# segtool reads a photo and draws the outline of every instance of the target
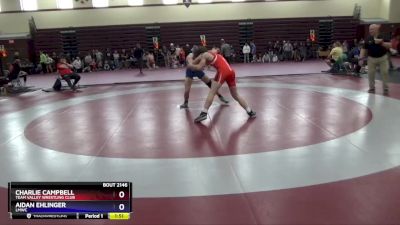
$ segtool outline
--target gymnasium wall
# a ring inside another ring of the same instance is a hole
[[[382,4],[380,8],[381,12],[380,11],[381,18],[386,19],[384,20],[389,20],[390,18],[390,8],[392,0],[382,0]]]
[[[96,26],[91,27],[48,29],[38,29],[36,35],[35,41],[36,52],[40,51],[51,52],[69,52],[69,44],[66,44],[66,49],[63,49],[64,44],[63,40],[67,40],[63,33],[73,33],[74,38],[73,42],[76,42],[76,50],[83,54],[93,49],[129,49],[133,47],[139,42],[147,49],[152,48],[152,37],[157,36],[162,45],[167,45],[172,42],[179,45],[186,44],[200,44],[200,35],[205,35],[207,39],[207,46],[219,46],[221,38],[225,39],[227,43],[232,44],[236,50],[239,50],[245,41],[254,40],[260,52],[265,51],[269,41],[274,42],[278,40],[304,41],[309,37],[309,33],[311,29],[315,30],[318,34],[319,26],[319,20],[324,20],[329,19],[333,21],[332,40],[345,40],[352,41],[356,36],[357,27],[359,21],[349,17],[316,17],[314,18],[298,18],[226,21],[171,23],[160,23],[159,26],[150,26],[154,24],[141,25]],[[243,21],[246,24],[251,24],[250,27],[242,27]],[[148,29],[158,27],[160,30]]]
[[[400,6],[400,1],[398,0],[392,0],[391,3],[389,13],[390,17],[389,19],[391,23],[400,23],[400,10],[399,12]]]
[[[36,24],[39,29],[74,27],[99,26],[137,24],[165,23],[176,22],[207,21],[258,19],[289,18],[301,18],[335,16],[352,16],[355,3],[362,5],[362,18],[382,18],[389,17],[387,13],[391,10],[381,8],[385,0],[336,0],[314,1],[292,1],[270,2],[204,4],[195,4],[187,8],[182,5],[164,6],[122,7],[113,8],[91,9],[57,10],[52,11],[22,12],[4,13],[7,11],[14,11],[19,10],[19,1],[15,0],[0,0],[3,13],[0,13],[0,33],[6,34],[15,33],[29,32],[28,23],[29,18],[34,17]],[[56,0],[39,0],[38,5],[39,9],[48,10],[56,8]],[[110,6],[118,6],[127,5],[127,0],[110,0]],[[156,4],[161,3],[160,0],[144,0],[146,4]],[[90,2],[86,5],[80,5],[80,7],[88,7],[92,5]]]

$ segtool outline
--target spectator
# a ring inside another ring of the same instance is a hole
[[[179,63],[176,57],[172,57],[172,55],[170,59],[171,61],[171,68],[174,69],[178,68]]]
[[[343,49],[340,43],[341,42],[335,42],[331,51],[327,58],[326,62],[331,68],[332,69],[328,72],[335,72],[335,68],[336,69],[334,66],[341,58],[343,54]]]
[[[186,54],[183,48],[180,48],[179,55],[178,54],[179,62],[180,66],[183,67],[185,66],[186,56]]]
[[[283,59],[283,50],[282,46],[283,47],[281,43],[278,41],[277,41],[274,46],[274,54],[278,57],[278,61],[282,61]],[[272,62],[278,62],[276,61],[272,60],[274,61]]]
[[[311,43],[310,39],[307,39],[305,44],[306,50],[306,58],[305,58],[306,60],[312,58],[313,58],[312,47],[312,41]]]
[[[177,44],[175,50],[175,56],[179,61],[179,56],[181,51],[181,47]]]
[[[42,69],[42,70],[44,74],[47,73],[47,67],[46,62],[47,64],[47,59],[46,54],[42,51],[40,51],[40,62]]]
[[[369,88],[368,92],[373,93],[375,92],[375,80],[376,68],[379,67],[380,69],[380,73],[382,77],[384,94],[388,95],[389,91],[388,83],[389,63],[387,53],[391,46],[389,40],[384,39],[383,35],[380,34],[380,25],[372,24],[369,29],[370,36],[365,40],[365,44],[361,50],[360,57],[361,59],[368,55],[368,68]]]
[[[293,47],[293,57],[295,62],[300,62],[302,59],[300,53],[300,47],[297,42],[294,42]]]
[[[262,55],[259,53],[256,58],[256,62],[255,60],[256,63],[261,63],[262,61]]]
[[[279,62],[279,56],[275,53],[273,53],[272,60],[273,63]]]
[[[230,62],[233,63],[235,62],[236,55],[235,50],[233,46],[234,45],[230,45],[230,55],[229,59],[230,57]]]
[[[265,52],[262,58],[262,63],[270,63],[271,61],[271,59],[268,52]]]
[[[181,47],[177,44],[175,49],[175,53],[174,55],[175,59],[179,60],[178,61],[178,66],[181,66],[181,60],[179,56],[181,52]]]
[[[273,51],[273,45],[271,41],[269,41],[267,45],[267,46],[266,52],[269,53],[272,49]]]
[[[299,50],[301,59],[303,61],[305,61],[307,56],[307,49],[304,42],[300,42]]]
[[[140,74],[143,74],[142,70],[143,68],[143,62],[144,50],[142,49],[140,44],[138,42],[136,45],[136,49],[134,51],[134,56],[136,59],[138,63],[139,71],[140,69]]]
[[[33,74],[38,74],[42,73],[43,70],[41,64],[39,63],[35,64],[34,63]]]
[[[349,47],[349,45],[347,41],[345,40],[342,45],[343,51],[344,54],[348,55]]]
[[[105,60],[105,62],[103,68],[103,69],[107,71],[111,70],[111,67],[108,60]]]
[[[273,58],[275,54],[274,53],[273,45],[271,49],[270,47],[268,54],[269,62],[273,62]]]
[[[92,50],[90,53],[92,57],[93,60],[96,61],[96,51],[97,50],[93,49]]]
[[[59,62],[59,58],[56,52],[53,52],[52,55],[53,62],[52,66],[56,71],[57,65],[58,60]]]
[[[34,64],[32,63],[27,59],[21,59],[20,62],[21,71],[26,73],[27,74],[34,74]],[[15,58],[18,59],[20,58]]]
[[[45,54],[46,58],[46,64],[45,62],[46,66],[46,69],[48,73],[53,73],[53,69],[52,64],[53,66],[54,60],[47,54]]]
[[[290,41],[285,42],[284,40],[283,49],[283,57],[284,61],[287,61],[292,59],[293,57],[293,47],[291,43],[290,42]]]
[[[19,79],[19,75],[21,71],[20,58],[19,60],[18,58],[14,60],[12,64],[10,64],[9,69],[9,73],[7,77],[9,81],[13,81],[14,80]]]
[[[257,60],[256,46],[254,42],[252,40],[250,43],[250,50],[251,48],[250,53],[250,58],[252,62],[256,62]]]
[[[397,31],[393,36],[391,42],[390,55],[398,55],[400,51],[400,31]],[[395,69],[393,65],[393,68],[395,71],[396,67]],[[400,68],[397,68],[398,71]]]
[[[249,63],[250,61],[250,56],[249,58],[251,50],[251,49],[247,42],[246,42],[244,46],[243,45],[243,49],[242,51],[244,55],[244,63]]]
[[[75,91],[77,89],[76,86],[80,79],[81,78],[79,74],[74,73],[71,69],[74,67],[70,64],[68,64],[65,57],[60,57],[60,61],[57,65],[57,68],[62,79],[66,81],[71,89]],[[72,85],[71,80],[74,80],[74,82]],[[87,54],[90,56],[90,53]]]
[[[108,47],[106,50],[105,56],[105,60],[109,62],[113,61],[113,56],[110,49]]]
[[[153,53],[147,51],[145,54],[146,61],[146,65],[148,69],[156,69],[155,61]]]
[[[169,49],[171,56],[175,56],[176,54],[176,48],[174,44],[175,43],[170,43]]]
[[[185,55],[189,55],[191,52],[191,48],[189,44],[186,44],[183,48],[183,49],[185,53]],[[186,60],[187,59],[183,60],[186,61]]]
[[[393,32],[392,35],[390,42],[391,42],[391,46],[388,52],[387,52],[389,64],[389,69],[391,70],[395,70],[394,63],[393,65],[392,59],[392,55],[395,55],[397,52],[393,46],[394,46],[396,41],[395,35]]]
[[[6,92],[7,94],[8,84],[10,81],[7,79],[9,78],[4,77],[0,77],[0,88],[3,92],[4,89],[5,94]],[[1,89],[2,87],[3,89]],[[0,94],[2,94],[1,92]]]
[[[230,63],[231,49],[230,45],[226,43],[224,39],[221,39],[221,48],[220,46],[221,55],[226,59],[228,63]]]
[[[103,68],[103,53],[97,49],[95,51],[95,59],[97,67],[98,68]]]
[[[399,29],[395,32],[394,37],[392,40],[392,48],[397,51],[397,54],[399,54],[400,50],[400,29]]]
[[[135,59],[134,56],[134,48],[131,48],[128,54],[128,51],[127,54],[127,67],[130,68],[134,68]]]
[[[175,43],[170,43],[169,52],[170,53],[169,56],[169,60],[171,64],[171,68],[175,68],[175,62],[177,61],[176,58],[177,60],[176,53],[176,48],[174,44]]]
[[[362,45],[360,44],[359,44],[352,48],[348,55],[348,59],[350,63],[351,67],[351,68],[356,76],[360,76],[361,66],[359,65],[359,61],[361,49]]]
[[[84,67],[83,72],[91,72],[92,70],[93,63],[94,63],[91,55],[89,51],[88,54],[85,56],[84,61]]]
[[[117,50],[114,50],[113,57],[114,65],[116,69],[120,69],[120,55]]]
[[[154,48],[153,51],[153,56],[154,54],[156,68],[158,68],[158,67],[160,64],[159,60],[160,58],[160,49],[158,48]]]
[[[168,49],[164,44],[162,47],[161,54],[164,60],[164,64],[166,68],[170,67],[170,53]]]
[[[80,58],[81,57],[76,57],[72,64],[73,66],[74,72],[77,73],[81,73],[82,71],[82,62]]]
[[[128,59],[128,55],[126,51],[126,49],[122,49],[121,52],[121,56],[120,54],[121,60],[121,67],[124,68],[128,68],[128,66],[129,66],[127,61]]]
[[[318,45],[315,43],[311,42],[311,58],[315,59],[318,58]]]
[[[359,41],[357,39],[353,39],[353,42],[350,49],[352,49],[358,46],[359,45]]]
[[[15,51],[14,54],[13,60],[18,59],[20,59],[20,55],[18,51]]]

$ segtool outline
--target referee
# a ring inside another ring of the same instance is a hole
[[[391,46],[391,43],[387,40],[383,38],[379,31],[381,26],[373,23],[369,28],[370,35],[365,41],[365,43],[361,50],[360,59],[361,60],[368,56],[368,68],[369,88],[368,93],[375,93],[375,80],[376,68],[379,67],[380,73],[382,77],[384,94],[386,95],[389,93],[389,89],[387,83],[388,82],[389,64],[387,53]]]

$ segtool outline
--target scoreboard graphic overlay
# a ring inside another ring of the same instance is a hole
[[[122,220],[130,219],[132,211],[132,182],[35,182],[12,182],[8,183],[9,201],[8,210],[11,219],[99,219]]]

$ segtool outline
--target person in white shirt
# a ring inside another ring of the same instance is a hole
[[[116,49],[113,54],[114,64],[116,68],[116,69],[120,69],[120,55]]]
[[[286,41],[288,42],[284,42],[283,49],[284,60],[286,61],[287,60],[291,60],[293,57],[293,47],[291,43],[289,42],[291,41]]]
[[[146,65],[148,69],[156,69],[156,67],[154,55],[153,53],[147,51],[145,54],[146,61]]]
[[[270,63],[271,61],[270,54],[269,56],[268,52],[265,52],[262,58],[262,63]]]
[[[47,72],[52,73],[53,73],[53,70],[52,65],[54,62],[54,61],[47,53],[46,55],[46,66]]]
[[[249,45],[247,44],[249,43],[245,43],[244,47],[243,45],[243,49],[242,51],[244,55],[244,63],[248,63],[250,62],[249,57],[251,49]]]
[[[72,62],[74,63],[72,63],[74,71],[77,73],[81,73],[82,71],[82,62],[79,57],[75,57],[77,58]]]
[[[85,63],[84,67],[83,72],[91,72],[92,70],[91,71],[91,66],[93,62],[93,61],[92,57],[90,53],[89,53],[85,56],[84,61],[84,65]]]
[[[103,66],[103,53],[100,51],[96,49],[95,52],[96,61],[97,65],[98,68],[102,68]]]

